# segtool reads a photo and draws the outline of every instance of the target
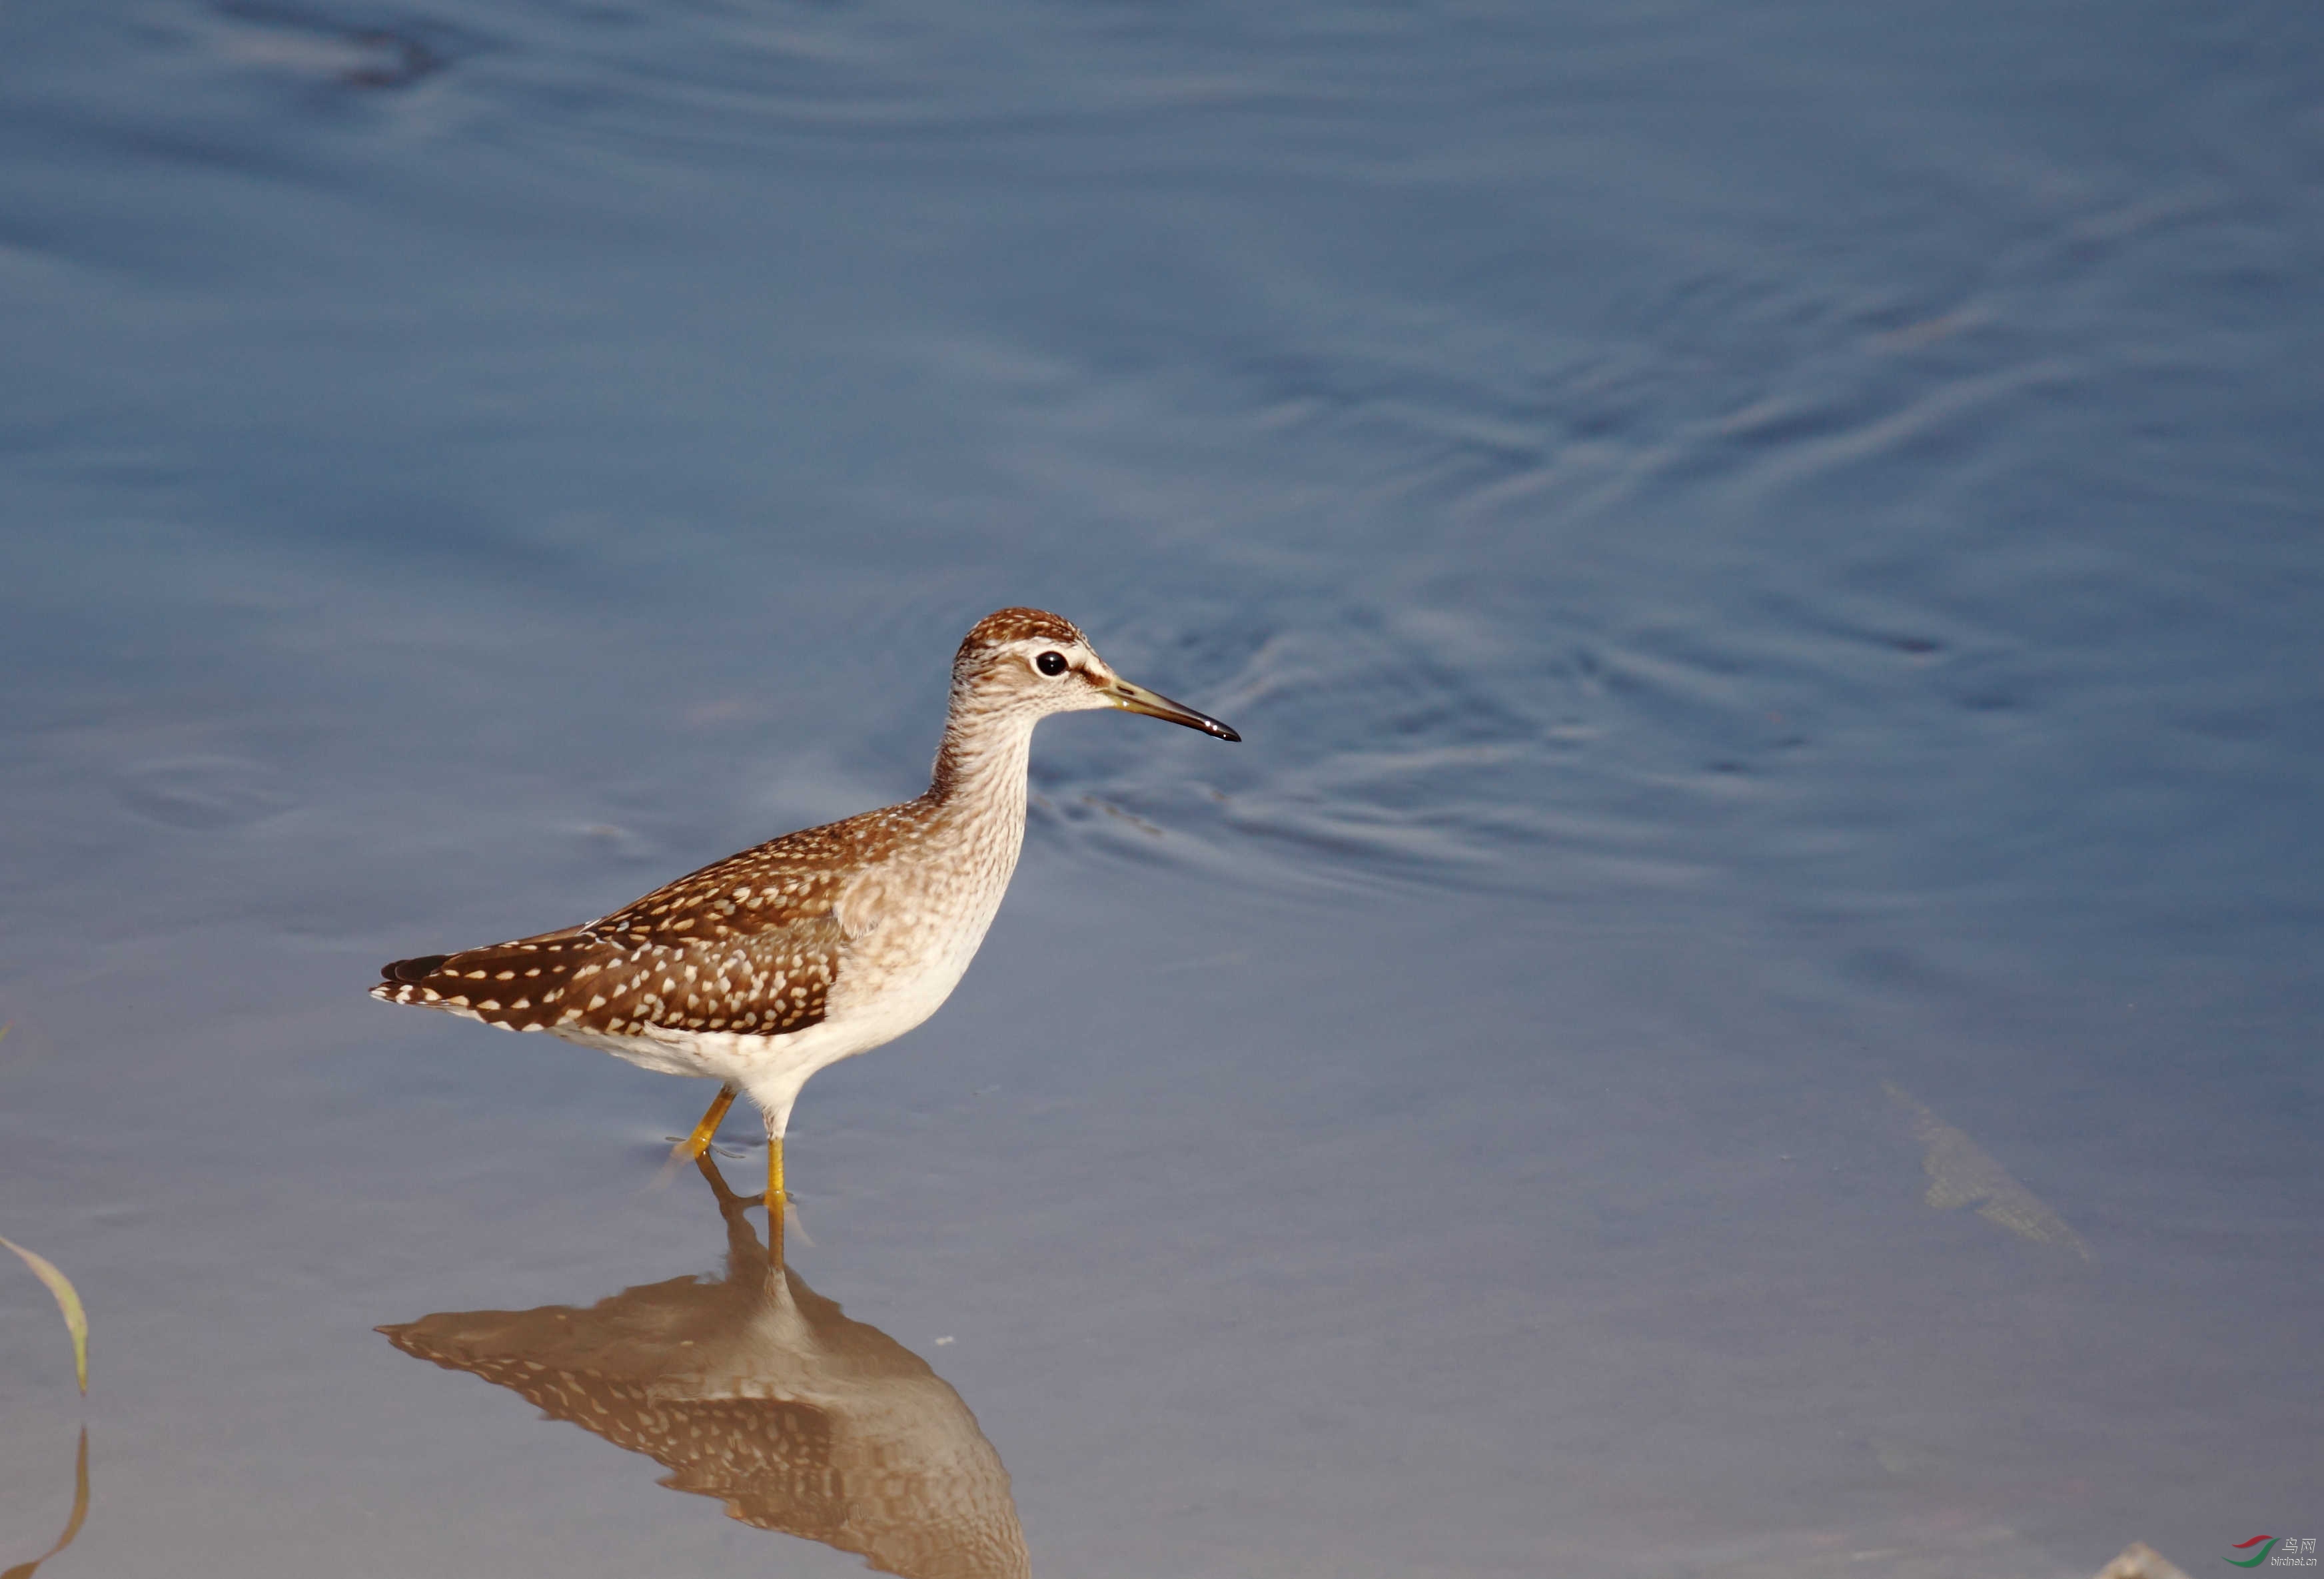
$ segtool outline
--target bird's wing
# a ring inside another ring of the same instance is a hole
[[[386,1001],[444,1009],[513,1030],[585,1030],[634,1037],[655,1028],[769,1035],[798,1030],[823,1020],[847,939],[835,912],[844,873],[828,856],[833,829],[811,829],[759,845],[676,881],[594,923],[446,956],[423,956],[390,964],[372,994]]]

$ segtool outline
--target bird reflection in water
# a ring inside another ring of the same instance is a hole
[[[716,1194],[728,1234],[728,1269],[722,1281],[686,1278],[630,1288],[591,1307],[444,1313],[377,1329],[404,1353],[506,1386],[555,1418],[571,1422],[669,1469],[661,1485],[721,1500],[733,1519],[861,1555],[872,1569],[914,1579],[997,1579],[1030,1574],[1007,1473],[963,1400],[921,1359],[875,1328],[849,1319],[761,1245],[744,1209],[757,1201],[734,1196],[706,1156],[696,1162]]]

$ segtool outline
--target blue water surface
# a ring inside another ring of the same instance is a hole
[[[1034,1573],[1123,1575],[1536,1575],[2080,1579],[2138,1537],[2194,1572],[2259,1529],[2317,1533],[2324,806],[2324,14],[2290,5],[1176,5],[1081,0],[244,5],[44,0],[0,20],[0,1228],[76,1279],[95,1332],[86,1407],[45,1291],[0,1279],[0,1561],[29,1560],[69,1518],[80,1421],[91,1439],[88,1521],[43,1574],[549,1574],[860,1572],[863,1543],[740,1516],[648,1451],[401,1353],[371,1329],[455,1312],[660,1308],[636,1289],[719,1272],[730,1241],[708,1190],[659,1161],[709,1094],[590,1052],[369,1002],[378,962],[580,921],[742,845],[918,790],[959,633],[1002,604],[1059,609],[1126,675],[1231,721],[1240,747],[1121,716],[1044,725],[1025,864],[975,968],[926,1029],[816,1080],[793,1122],[794,1266],[884,1365],[932,1367],[999,1461]]]

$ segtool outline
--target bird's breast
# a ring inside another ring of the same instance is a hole
[[[994,918],[1013,872],[1021,842],[1021,821],[1016,837],[973,836],[981,830],[965,830],[952,839],[930,841],[863,872],[851,882],[840,900],[838,918],[848,939],[832,996],[832,1015],[853,1017],[878,1001],[881,1019],[916,1024],[940,1005],[964,974]]]

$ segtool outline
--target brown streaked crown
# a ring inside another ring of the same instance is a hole
[[[974,651],[1024,640],[1045,640],[1064,643],[1087,643],[1084,633],[1066,618],[1047,611],[1024,607],[1011,607],[996,611],[978,622],[966,635],[958,652],[964,658]]]

